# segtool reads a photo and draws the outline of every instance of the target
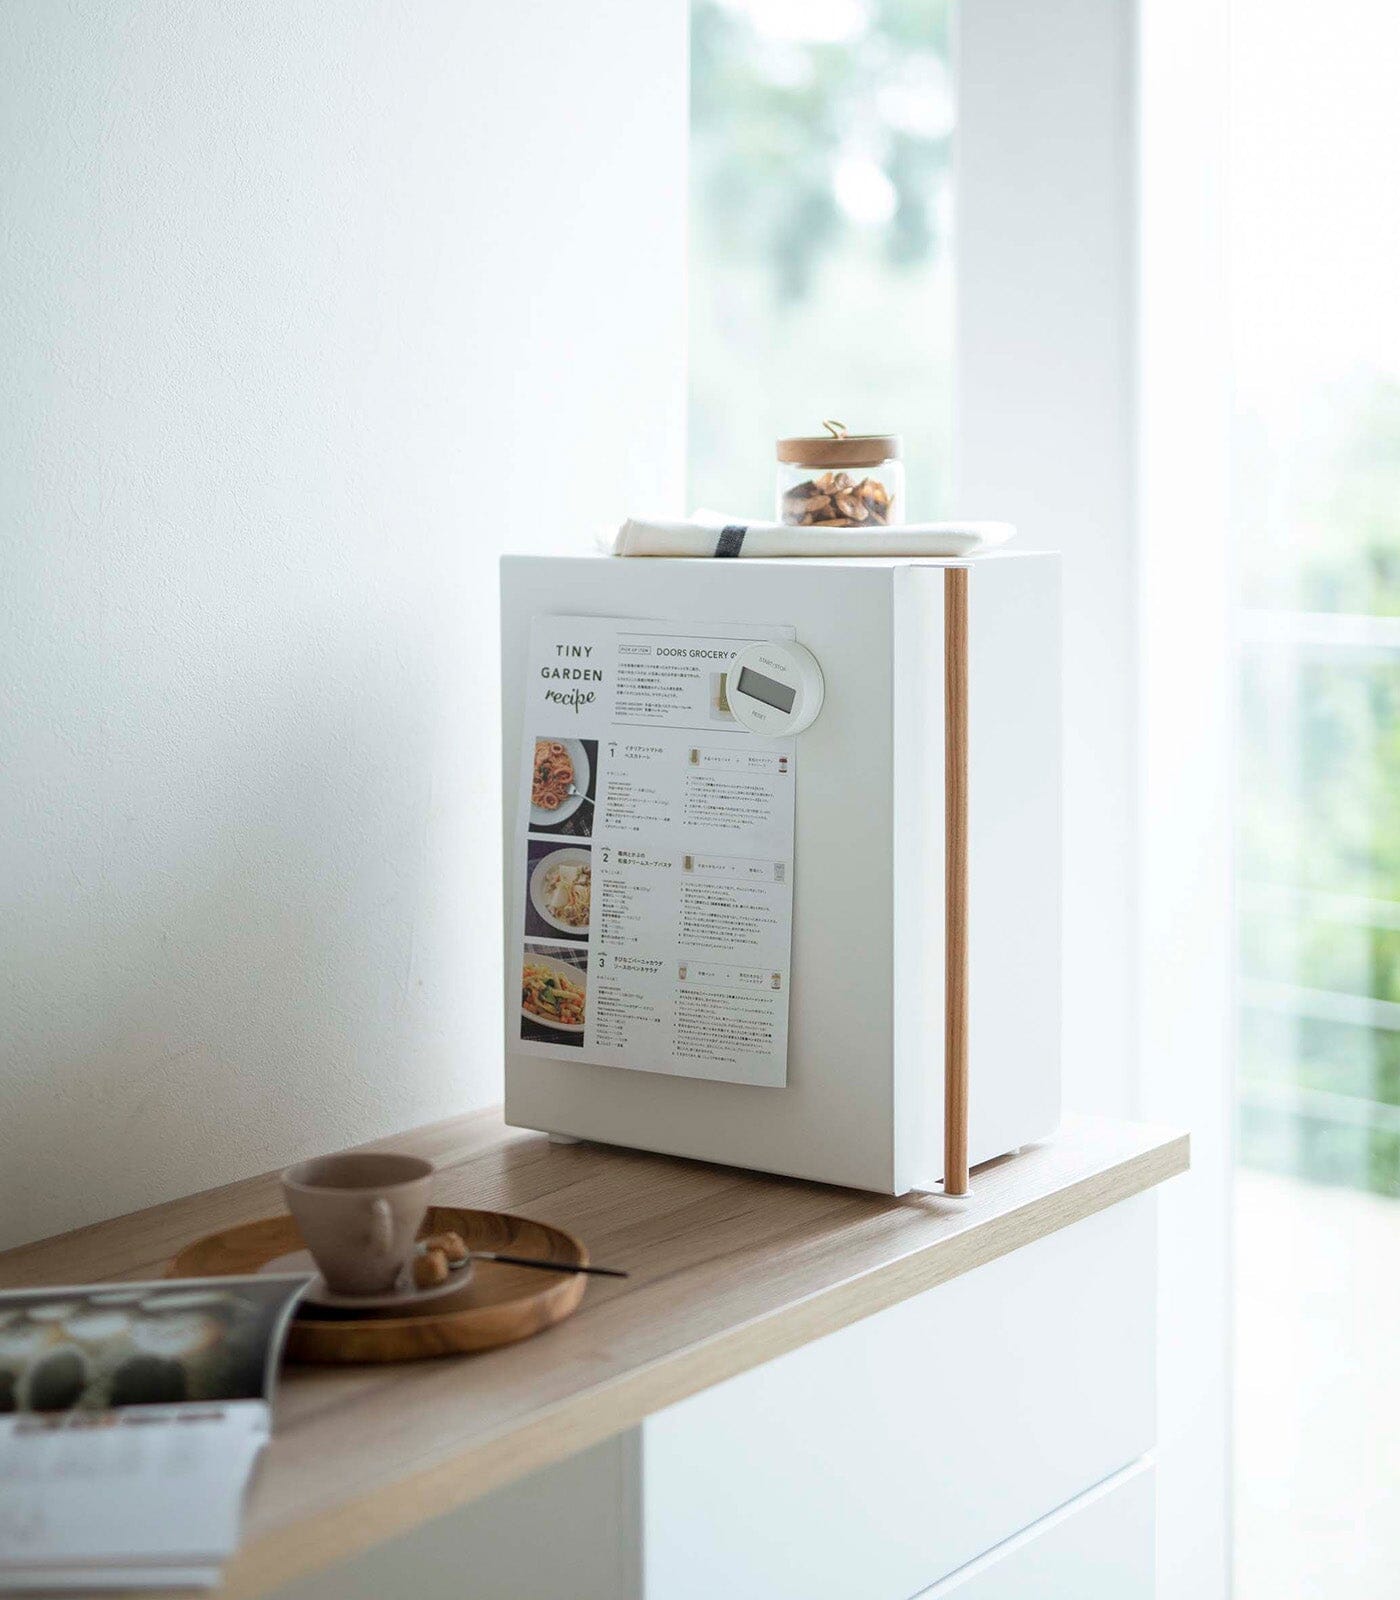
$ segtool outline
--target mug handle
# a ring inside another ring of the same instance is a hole
[[[391,1208],[387,1200],[381,1196],[371,1200],[369,1209],[370,1213],[370,1246],[377,1254],[387,1254],[393,1246],[393,1217]]]

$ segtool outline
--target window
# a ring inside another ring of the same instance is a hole
[[[949,492],[951,379],[951,149],[954,109],[950,64],[950,0],[695,0],[692,6],[690,444],[691,504],[753,519],[773,516],[774,440],[783,435],[818,432],[824,418],[843,420],[853,432],[893,431],[904,435],[910,517],[925,520],[945,509]]]
[[[1358,0],[1318,9],[1295,0],[1232,0],[1230,232],[1235,374],[1234,515],[1240,552],[1239,1003],[1237,1238],[1237,1593],[1241,1600],[1306,1593],[1356,1600],[1400,1592],[1400,1527],[1392,1501],[1400,1454],[1390,1420],[1400,1413],[1400,1369],[1392,1346],[1400,1315],[1400,443],[1400,303],[1393,274],[1400,255],[1400,110],[1390,81],[1400,52],[1400,13]]]

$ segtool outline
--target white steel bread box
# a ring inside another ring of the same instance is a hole
[[[1053,1133],[1060,1113],[1060,625],[1058,556],[999,552],[957,560],[702,560],[506,557],[502,563],[506,1120],[513,1125],[893,1194],[937,1186],[963,1192],[967,1167]]]

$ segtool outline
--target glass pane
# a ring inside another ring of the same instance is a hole
[[[1400,1196],[1400,658],[1362,659],[1350,647],[1323,651],[1282,640],[1252,641],[1242,655],[1240,887],[1240,1049],[1238,1079],[1241,1162],[1305,1179]]]
[[[1232,0],[1231,236],[1235,410],[1233,466],[1242,599],[1240,673],[1238,1184],[1236,1190],[1236,1595],[1243,1600],[1310,1594],[1356,1600],[1399,1594],[1400,1370],[1392,1348],[1400,1307],[1400,630],[1400,215],[1400,107],[1391,82],[1400,52],[1400,9],[1350,0],[1319,8],[1293,0]]]
[[[946,509],[949,483],[951,370],[951,145],[955,114],[949,52],[950,0],[692,0],[690,363],[690,492],[693,504],[752,520],[774,516],[774,442],[779,436],[818,432],[823,418],[841,419],[852,432],[896,432],[904,435],[910,519],[925,520]]]

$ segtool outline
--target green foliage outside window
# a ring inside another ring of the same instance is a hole
[[[1400,1009],[1400,938],[1400,655],[1394,648],[1271,643],[1246,645],[1241,664],[1240,968],[1244,984],[1240,1039],[1240,1154],[1246,1162],[1400,1196]],[[1266,610],[1400,618],[1400,384],[1372,376],[1316,392],[1281,441],[1260,423],[1241,422],[1236,494],[1245,605]],[[1271,985],[1300,990],[1302,1014],[1267,1004]],[[1306,1014],[1309,1006],[1355,1011],[1356,1017]],[[1366,1001],[1380,1001],[1381,1019],[1366,1020]]]
[[[770,0],[696,0],[692,7],[691,208],[691,501],[738,516],[772,516],[774,440],[781,435],[818,431],[823,417],[838,417],[854,431],[893,431],[905,435],[910,515],[927,518],[946,508],[949,475],[951,292],[949,245],[953,111],[949,57],[951,0],[873,0],[867,5],[776,5]]]
[[[951,0],[692,0],[691,502],[743,517],[772,515],[773,440],[837,416],[857,430],[905,434],[912,518],[973,509],[950,504],[952,151]],[[1400,654],[1261,642],[1242,648],[1240,686],[1240,968],[1246,991],[1240,1024],[1240,1152],[1246,1162],[1400,1194],[1400,1029],[1290,1009],[1284,990],[1400,1005]],[[1301,384],[1291,400],[1268,392],[1237,409],[1234,460],[1241,599],[1252,610],[1400,617],[1400,383],[1360,370],[1333,385]],[[1216,559],[1184,542],[1182,559]]]

